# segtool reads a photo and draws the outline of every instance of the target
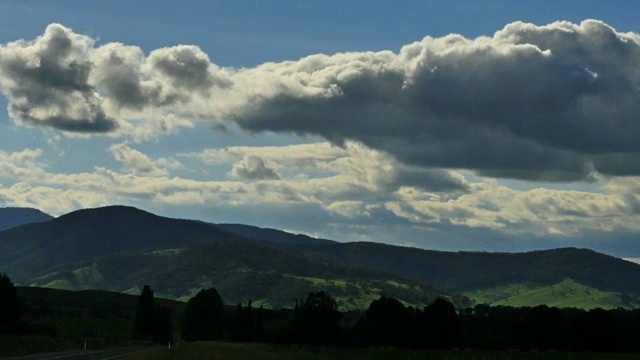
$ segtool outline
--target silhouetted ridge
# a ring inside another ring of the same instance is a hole
[[[604,290],[640,295],[640,265],[587,249],[567,248],[534,251],[522,253],[450,252],[428,250],[388,245],[379,243],[356,242],[352,243],[341,243],[310,249],[303,249],[305,255],[320,260],[341,264],[367,267],[398,274],[404,277],[429,284],[448,291],[462,291],[505,284],[524,283],[555,284],[567,278],[573,279],[584,285]]]
[[[181,248],[211,240],[228,240],[241,238],[213,225],[195,221],[174,219],[159,216],[132,207],[120,206],[111,206],[102,208],[78,210],[47,222],[30,224],[0,232],[0,263],[8,273],[25,273],[34,276],[50,272],[58,265],[91,259],[113,253],[148,250]],[[21,277],[16,276],[18,280],[23,281]]]
[[[2,231],[14,227],[27,224],[47,221],[53,219],[53,217],[39,210],[31,208],[26,208],[9,207],[5,208],[0,208],[0,231]]]
[[[239,224],[215,224],[219,227],[226,231],[251,239],[276,243],[302,245],[311,245],[311,246],[332,244],[337,242],[331,240],[319,239],[300,234],[295,234],[275,229],[266,228],[262,228],[254,226]]]

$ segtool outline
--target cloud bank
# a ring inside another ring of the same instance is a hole
[[[0,87],[9,101],[9,114],[16,123],[29,126],[45,126],[69,132],[104,133],[145,137],[151,134],[175,131],[196,121],[233,122],[248,132],[274,132],[322,136],[335,144],[358,143],[387,155],[418,172],[433,169],[468,169],[482,176],[543,181],[593,181],[600,175],[640,175],[640,67],[640,35],[619,32],[601,21],[587,20],[579,24],[560,22],[542,26],[518,22],[509,24],[490,37],[468,39],[458,35],[424,38],[397,51],[339,53],[334,55],[314,55],[295,61],[263,64],[254,68],[221,68],[196,46],[183,45],[155,50],[147,55],[138,47],[112,43],[102,45],[59,24],[49,25],[43,35],[32,41],[21,40],[0,46]],[[239,161],[233,173],[237,178],[274,179],[279,175],[255,157]]]

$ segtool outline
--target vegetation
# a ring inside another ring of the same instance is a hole
[[[294,303],[293,309],[270,310],[262,308],[254,310],[250,301],[246,306],[226,306],[216,289],[201,290],[186,305],[155,298],[150,287],[145,286],[139,296],[99,292],[76,293],[58,290],[23,288],[18,292],[25,306],[20,310],[21,320],[18,333],[12,337],[0,337],[0,345],[12,339],[17,342],[32,342],[40,351],[46,347],[42,339],[56,337],[69,346],[87,341],[91,347],[123,346],[133,338],[165,343],[168,339],[185,342],[219,340],[237,342],[256,342],[276,344],[300,344],[362,348],[357,354],[369,353],[365,348],[390,346],[401,349],[397,354],[426,354],[407,349],[443,350],[468,349],[487,351],[510,349],[545,351],[572,351],[640,353],[640,310],[602,310],[559,309],[545,306],[517,307],[478,305],[472,308],[458,309],[447,299],[439,298],[424,307],[407,306],[395,298],[384,296],[372,302],[365,312],[340,312],[336,300],[325,291],[311,292],[305,298]],[[162,329],[171,329],[171,323],[182,324],[182,333],[169,334]],[[16,355],[16,350],[0,348],[0,353]],[[178,351],[175,356],[201,356]],[[181,319],[169,316],[178,312],[184,315]],[[315,348],[320,352],[329,351],[324,348]],[[304,356],[306,350],[294,356]],[[165,352],[151,356],[166,356]]]
[[[561,282],[553,285],[513,284],[472,291],[463,293],[469,298],[480,304],[511,306],[517,307],[545,305],[562,308],[573,308],[588,309],[601,308],[605,309],[628,308],[640,308],[640,297],[632,296],[611,292],[603,291],[581,285],[568,278]]]
[[[202,289],[196,296],[189,300],[185,313],[182,334],[183,339],[187,341],[208,341],[221,339],[225,325],[224,306],[223,302],[216,289],[211,288],[206,290]]]
[[[405,306],[424,307],[440,296],[448,297],[457,307],[469,307],[473,302],[456,292],[469,294],[481,302],[511,305],[535,305],[541,302],[550,305],[592,308],[636,307],[640,296],[640,265],[587,250],[575,249],[560,249],[517,254],[439,252],[373,243],[340,243],[243,225],[216,225],[195,221],[164,218],[130,207],[115,206],[77,211],[49,221],[16,227],[0,232],[0,264],[13,271],[12,278],[18,284],[75,290],[94,289],[137,293],[139,284],[151,284],[158,296],[185,301],[196,295],[199,290],[214,287],[231,303],[253,301],[253,305],[276,309],[290,306],[295,299],[303,298],[308,292],[329,291],[342,311],[366,309],[371,302],[382,296],[397,297]],[[568,278],[585,288],[565,286],[567,295],[558,295],[557,285]],[[509,292],[515,284],[525,284],[513,293],[500,298],[499,293]]]
[[[396,274],[410,280],[430,285],[436,288],[454,292],[463,292],[503,285],[525,283],[551,285],[570,278],[585,286],[605,291],[640,296],[640,265],[585,249],[569,248],[517,253],[455,252],[434,251],[375,243],[355,242],[321,246],[296,248],[296,252],[310,258],[335,264],[365,267]]]
[[[516,350],[438,350],[395,348],[388,347],[374,348],[296,346],[277,344],[250,343],[209,342],[211,343],[198,343],[182,344],[177,347],[132,355],[125,358],[127,360],[204,360],[213,358],[213,353],[217,359],[238,360],[254,359],[271,360],[329,360],[338,359],[361,360],[386,360],[390,359],[417,360],[429,359],[438,360],[486,360],[491,359],[514,360],[633,360],[637,359],[637,354],[568,352],[524,352]]]
[[[172,341],[172,330],[171,311],[169,308],[156,305],[154,299],[153,292],[149,286],[145,284],[139,298],[134,325],[134,338],[140,340],[145,340],[154,341],[160,343],[166,343]]]
[[[296,342],[317,345],[324,345],[337,343],[341,336],[340,321],[343,315],[338,310],[337,302],[330,295],[323,291],[315,293],[310,291],[306,299],[297,301],[294,308],[293,321],[293,328]]]
[[[16,289],[10,278],[7,275],[0,273],[0,335],[15,334],[19,332],[18,326],[21,313],[21,306]]]

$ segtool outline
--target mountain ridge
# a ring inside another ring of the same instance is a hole
[[[37,209],[20,207],[5,207],[0,209],[0,231],[19,226],[32,223],[48,221],[54,218],[54,217]]]
[[[299,294],[311,288],[329,287],[342,296],[341,301],[348,304],[356,294],[358,305],[375,294],[393,295],[384,291],[392,291],[411,299],[423,299],[419,291],[448,295],[518,283],[553,285],[568,277],[589,288],[635,296],[640,296],[640,265],[586,249],[566,248],[519,253],[457,252],[436,251],[371,242],[343,243],[241,224],[213,224],[200,221],[163,217],[132,207],[112,206],[101,208],[78,210],[47,222],[28,224],[0,232],[0,272],[8,273],[19,284],[68,288],[72,290],[86,287],[125,291],[144,282],[156,283],[158,290],[176,298],[187,296],[201,286],[221,287],[232,294],[231,299],[251,297],[255,300],[268,301],[267,297],[278,297],[278,306],[286,300],[283,294]]]

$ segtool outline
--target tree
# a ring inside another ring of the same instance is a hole
[[[172,340],[172,330],[171,309],[165,307],[161,307],[155,304],[153,292],[149,285],[145,285],[138,300],[138,304],[134,326],[134,338],[142,340],[150,340],[165,343]]]
[[[145,285],[138,300],[138,304],[137,309],[134,326],[134,337],[137,339],[146,340],[150,340],[154,331],[155,313],[155,302],[153,292],[149,285]]]
[[[406,331],[408,319],[408,313],[406,307],[398,300],[391,297],[382,296],[377,300],[372,301],[369,307],[361,319],[357,322],[357,335],[364,344],[380,346],[400,345],[405,336],[404,332]]]
[[[18,332],[18,326],[20,318],[21,306],[16,287],[14,285],[7,275],[0,273],[0,334],[13,334]]]
[[[297,304],[294,315],[294,329],[300,341],[311,344],[320,344],[324,345],[336,343],[340,335],[340,322],[343,314],[338,311],[337,302],[327,292],[321,291],[319,292],[310,292],[306,299]]]
[[[189,300],[185,312],[182,334],[183,339],[187,341],[206,341],[219,339],[222,335],[224,328],[224,307],[223,302],[216,289],[211,288],[206,290],[202,290],[194,297]]]
[[[431,348],[445,349],[452,348],[460,338],[460,326],[458,316],[456,312],[455,307],[450,301],[443,297],[439,297],[432,303],[426,307],[422,313],[418,315],[420,326],[424,329],[423,333],[424,337],[421,345]]]

